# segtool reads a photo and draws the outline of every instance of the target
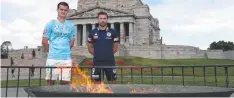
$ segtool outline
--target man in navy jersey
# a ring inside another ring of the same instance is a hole
[[[115,60],[114,55],[117,51],[118,50],[119,38],[119,34],[116,30],[107,27],[108,16],[107,13],[103,12],[99,12],[98,15],[98,23],[99,25],[89,33],[88,40],[88,50],[93,56],[93,66],[115,66]],[[101,72],[101,68],[93,68],[91,73],[92,75],[92,79],[97,83],[101,83],[101,74],[105,73],[107,79],[109,84],[114,84],[117,78],[116,73],[116,69],[114,68],[104,68]],[[104,73],[101,73],[102,72]]]

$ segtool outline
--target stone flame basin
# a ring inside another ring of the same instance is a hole
[[[147,97],[227,97],[231,96],[232,93],[234,93],[234,89],[228,88],[213,87],[201,86],[190,86],[170,85],[144,85],[140,84],[130,85],[126,84],[126,85],[117,84],[115,85],[111,85],[105,84],[105,86],[112,89],[113,93],[96,93],[80,92],[76,92],[71,89],[68,85],[58,86],[50,86],[32,87],[28,87],[24,88],[27,93],[32,97],[98,97]],[[147,90],[147,92],[141,93],[131,93],[129,92],[133,89],[137,89],[135,90],[143,89]]]

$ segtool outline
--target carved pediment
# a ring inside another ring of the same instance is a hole
[[[100,7],[94,7],[96,8],[92,8],[84,11],[74,13],[74,14],[69,17],[72,18],[81,18],[92,17],[96,17],[98,12],[102,11],[107,13],[109,17],[110,16],[121,16],[130,15],[134,15],[132,13],[124,11],[116,10],[117,9],[112,9]]]

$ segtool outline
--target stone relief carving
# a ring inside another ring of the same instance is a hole
[[[69,9],[69,11],[67,15],[67,17],[69,17],[75,14],[76,12],[76,10],[74,9]]]
[[[79,17],[96,17],[97,13],[101,11],[103,11],[107,13],[108,13],[109,16],[117,16],[128,15],[126,13],[122,13],[122,12],[115,11],[104,9],[93,9],[93,10],[81,13],[76,16]]]

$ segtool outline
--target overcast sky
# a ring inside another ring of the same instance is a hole
[[[161,29],[160,33],[163,38],[163,43],[170,45],[186,45],[198,47],[202,49],[207,49],[210,43],[214,41],[224,40],[225,41],[234,41],[234,0],[142,0],[144,3],[149,5],[152,15],[159,20],[159,25]],[[11,41],[15,49],[23,48],[24,46],[35,47],[41,44],[41,39],[42,33],[45,23],[54,18],[56,18],[56,6],[58,2],[63,0],[5,0],[1,0],[1,27],[0,25],[1,34],[0,32],[1,40],[0,38],[1,43],[6,40]],[[69,4],[72,9],[77,9],[77,0],[66,0]]]

